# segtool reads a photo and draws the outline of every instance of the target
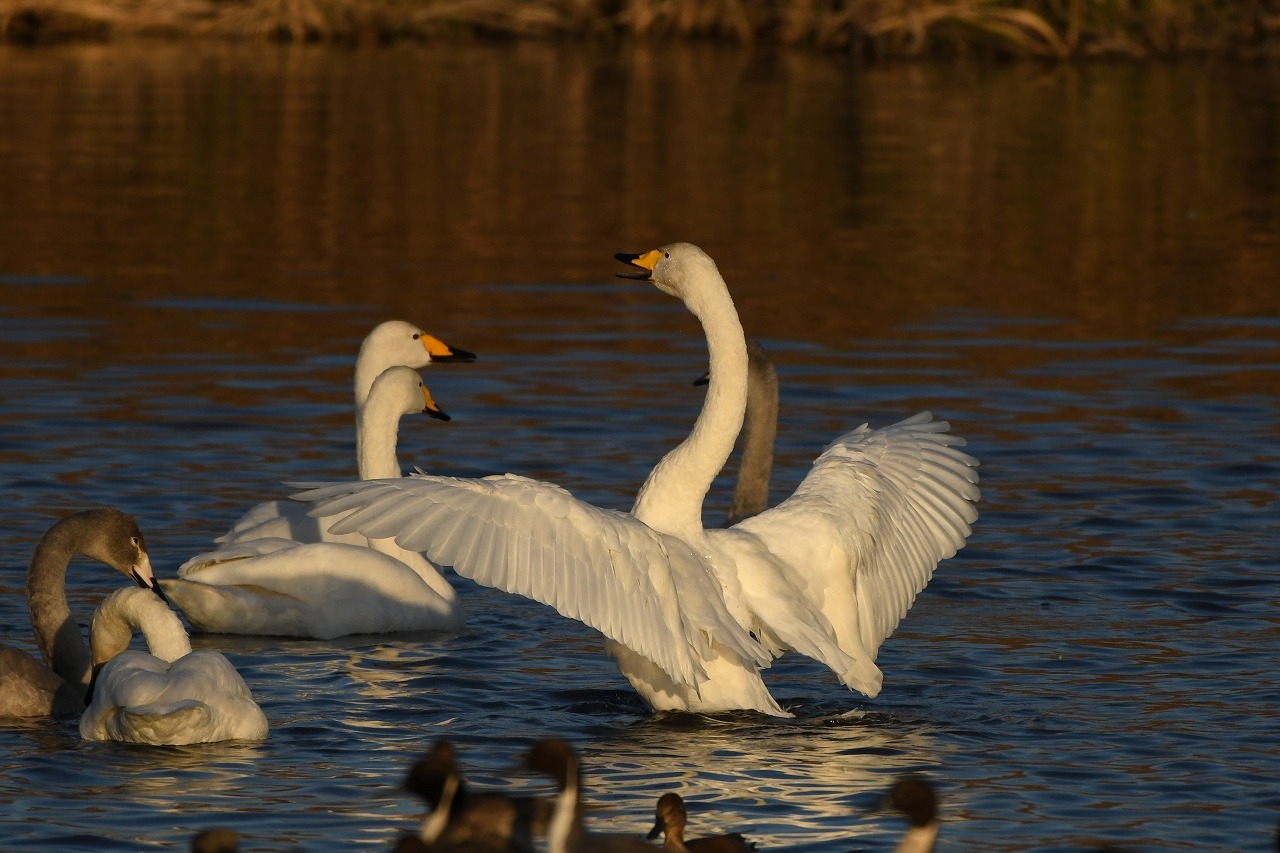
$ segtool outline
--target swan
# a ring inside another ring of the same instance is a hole
[[[363,412],[378,377],[388,368],[400,365],[415,369],[423,368],[434,362],[472,362],[477,358],[473,353],[447,345],[409,322],[394,320],[380,323],[362,340],[355,366],[354,397],[357,431],[357,454],[358,476],[362,479],[393,477],[401,475],[394,456],[394,423],[390,437],[393,452],[362,452],[361,447],[386,442],[387,434],[368,435],[363,423]],[[242,516],[227,533],[214,540],[217,545],[228,546],[254,540],[280,538],[298,542],[343,541],[357,545],[365,545],[363,538],[357,536],[337,537],[331,535],[306,514],[306,507],[289,500],[277,500],[258,504]]]
[[[398,543],[487,586],[533,598],[601,631],[622,674],[653,710],[708,712],[747,710],[788,717],[764,685],[760,671],[789,649],[826,664],[846,686],[874,698],[883,685],[874,657],[931,576],[936,564],[962,547],[977,516],[977,461],[956,448],[965,442],[926,412],[879,430],[860,426],[829,443],[793,494],[777,506],[722,530],[702,528],[702,500],[732,449],[745,414],[748,361],[744,335],[728,290],[713,260],[693,244],[676,243],[639,255],[617,255],[641,271],[623,276],[646,281],[682,300],[702,324],[707,338],[711,376],[703,407],[689,436],[658,463],[642,487],[630,514],[604,510],[579,501],[558,486],[509,474],[467,480],[425,475],[320,486],[294,496],[315,503],[311,514],[321,517],[346,513],[331,529],[397,539]]]
[[[722,526],[728,527],[765,510],[767,505],[779,406],[778,381],[774,366],[759,342],[749,338],[747,342],[748,366],[747,399],[743,426],[739,441],[741,453],[734,493],[727,519]],[[704,386],[709,380],[709,372],[693,383]]]
[[[114,508],[100,507],[76,513],[58,520],[45,533],[35,548],[28,570],[28,606],[36,640],[47,666],[15,647],[0,644],[0,717],[26,717],[81,714],[85,706],[85,695],[91,679],[92,659],[78,625],[73,621],[65,593],[66,572],[72,556],[84,554],[131,578],[142,587],[157,589],[145,541],[134,518]]]
[[[455,751],[450,743],[442,740],[437,742],[430,753],[414,765],[404,783],[404,788],[422,798],[429,809],[417,837],[424,845],[450,848],[457,845],[472,844],[495,849],[526,851],[536,850],[532,837],[545,831],[551,812],[551,804],[546,798],[533,796],[512,796],[497,792],[473,792],[466,786],[457,768]]]
[[[631,853],[637,851],[653,853],[655,847],[635,837],[625,835],[593,833],[584,829],[581,813],[581,774],[577,755],[568,743],[559,739],[546,739],[536,744],[526,756],[524,764],[527,769],[547,774],[555,780],[559,793],[546,831],[547,853]]]
[[[300,542],[279,536],[242,541],[190,559],[179,568],[177,579],[163,579],[160,586],[196,629],[204,632],[288,636],[330,639],[348,634],[424,630],[454,630],[463,625],[461,605],[451,584],[420,553],[403,550],[392,541],[359,539],[360,545],[337,541]],[[402,415],[419,412],[448,421],[415,370],[399,365],[385,369],[374,381],[360,417],[359,455],[362,469],[399,472],[395,449],[396,426]]]
[[[756,845],[737,833],[710,836],[688,841],[684,841],[684,831],[687,819],[685,804],[678,794],[666,793],[658,801],[655,812],[655,825],[648,835],[651,840],[663,834],[664,838],[662,849],[668,853],[746,853],[756,850]]]
[[[91,626],[91,645],[96,673],[93,683],[92,698],[79,723],[81,738],[91,741],[117,741],[157,745],[177,745],[234,740],[262,740],[268,733],[267,719],[250,694],[249,688],[225,656],[212,650],[193,651],[181,621],[162,599],[145,589],[125,588],[110,594],[96,609]],[[134,630],[141,630],[151,653],[128,650]]]

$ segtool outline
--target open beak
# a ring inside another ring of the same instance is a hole
[[[420,338],[432,361],[445,363],[454,362],[474,362],[477,358],[475,354],[458,348],[452,347],[431,335],[423,333]]]
[[[630,272],[615,274],[620,278],[642,281],[652,281],[652,273],[654,268],[663,255],[656,249],[642,254],[615,253],[615,259],[621,262],[642,270],[642,272]]]

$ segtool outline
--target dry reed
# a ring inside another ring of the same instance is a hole
[[[1280,56],[1280,0],[0,0],[0,40],[33,42],[132,35],[206,36],[304,41],[358,41],[447,36],[701,38],[845,50],[864,56],[917,56],[943,53],[1059,59],[1097,56],[1164,57],[1190,53],[1212,53],[1254,58]]]

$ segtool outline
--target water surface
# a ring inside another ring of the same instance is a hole
[[[662,52],[534,45],[401,47],[376,51],[128,43],[0,53],[0,463],[10,531],[0,542],[0,627],[6,640],[33,649],[21,591],[32,545],[57,515],[104,502],[137,515],[166,574],[287,480],[353,477],[350,375],[358,340],[380,319],[407,318],[482,357],[473,365],[434,365],[425,377],[454,422],[405,421],[401,462],[456,475],[509,471],[550,479],[601,505],[626,509],[652,464],[687,432],[702,398],[688,383],[705,369],[705,344],[684,308],[647,286],[613,280],[612,253],[691,239],[718,259],[751,335],[762,339],[777,364],[784,399],[772,496],[783,499],[827,440],[865,421],[882,426],[926,407],[951,422],[983,464],[982,515],[968,547],[941,568],[879,657],[886,688],[875,700],[849,693],[815,663],[784,658],[767,679],[795,720],[650,716],[602,652],[598,635],[537,605],[457,581],[469,620],[461,633],[346,638],[330,642],[207,636],[194,643],[227,652],[260,700],[273,727],[267,742],[164,749],[81,743],[71,720],[0,724],[0,808],[5,850],[181,848],[196,828],[235,825],[251,850],[385,848],[418,814],[397,787],[412,759],[440,736],[453,740],[475,785],[542,786],[509,768],[535,737],[563,735],[583,751],[593,824],[645,831],[658,795],[676,789],[690,802],[691,832],[736,827],[774,851],[892,850],[900,824],[861,813],[898,773],[927,772],[945,797],[944,849],[1269,849],[1280,810],[1276,606],[1280,413],[1280,74],[1266,67],[849,67],[831,58],[704,48]],[[73,565],[69,592],[82,622],[116,577],[87,562]],[[733,466],[706,502],[709,524],[725,513]]]

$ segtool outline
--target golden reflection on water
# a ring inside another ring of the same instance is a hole
[[[211,330],[224,306],[158,302],[169,298],[247,299],[376,309],[466,331],[481,346],[494,298],[473,285],[508,282],[599,282],[613,275],[612,253],[676,239],[696,241],[719,260],[752,333],[833,347],[961,308],[1015,317],[1056,317],[1068,321],[1052,334],[1085,339],[1150,334],[1185,316],[1277,314],[1280,158],[1274,130],[1280,71],[1264,67],[851,67],[829,57],[696,46],[668,50],[535,44],[402,46],[381,50],[146,43],[3,52],[8,84],[0,98],[1,274],[85,277],[83,282],[40,288],[39,311],[123,319],[92,345],[91,358],[178,348],[255,355],[271,340],[297,346],[342,320],[334,315],[279,311],[264,330]],[[550,296],[536,290],[504,292],[502,300],[528,316],[574,316],[575,295]],[[618,330],[620,346],[644,346],[639,327]],[[649,295],[621,286],[617,299],[642,303]],[[5,287],[7,300],[26,301],[27,287]]]

